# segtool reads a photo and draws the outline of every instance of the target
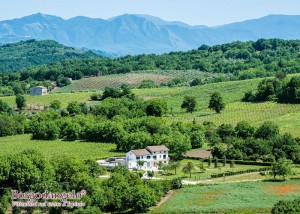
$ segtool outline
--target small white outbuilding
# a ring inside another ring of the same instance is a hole
[[[30,88],[30,96],[35,96],[46,95],[48,91],[46,87],[42,86],[37,86]]]

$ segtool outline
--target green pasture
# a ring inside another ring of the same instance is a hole
[[[178,190],[161,206],[151,211],[151,213],[269,213],[274,204],[280,200],[291,200],[300,197],[300,180],[290,180],[292,181],[280,182],[272,182],[268,181],[258,182],[251,182],[237,183],[213,185],[184,187],[184,188]]]

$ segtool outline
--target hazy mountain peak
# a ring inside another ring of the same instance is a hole
[[[59,20],[63,21],[65,19],[61,19],[63,18],[57,16],[51,15],[41,13],[37,13],[35,14],[29,15],[22,18],[19,18],[19,20],[34,21],[44,21]]]
[[[226,43],[239,40],[240,41],[256,40],[262,38],[300,39],[300,15],[269,15],[261,18],[214,27],[198,26],[193,26],[177,21],[166,21],[160,18],[143,14],[125,14],[106,20],[79,16],[66,20],[56,16],[39,13],[17,19],[0,22],[0,43],[7,43],[34,38],[40,40],[51,39],[68,46],[72,46],[78,48],[86,47],[86,48],[108,52],[114,52],[122,54],[163,53],[173,51],[183,51],[197,48],[203,44],[212,45]]]

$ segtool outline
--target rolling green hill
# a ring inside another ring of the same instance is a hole
[[[54,41],[49,40],[41,41],[29,40],[16,43],[4,45],[0,46],[0,71],[13,71],[35,66],[43,64],[48,64],[54,62],[59,62],[64,61],[70,59],[78,59],[95,58],[98,56],[90,51],[78,50],[73,48],[62,45]]]
[[[234,125],[240,121],[244,120],[248,121],[252,124],[257,125],[270,120],[278,124],[282,133],[289,132],[295,136],[300,137],[300,105],[294,104],[278,104],[273,102],[255,103],[245,103],[240,101],[245,92],[256,89],[257,85],[261,79],[252,79],[250,80],[236,81],[208,84],[200,86],[190,87],[163,88],[143,89],[134,89],[133,92],[144,99],[150,99],[161,98],[167,101],[168,105],[168,111],[165,118],[172,121],[190,121],[194,120],[201,122],[208,121],[212,121],[219,125],[225,123],[229,123]],[[45,105],[49,105],[54,100],[60,100],[65,108],[70,101],[79,101],[93,103],[90,101],[90,96],[93,92],[79,92],[77,93],[56,93],[43,96],[26,96],[28,106]],[[208,108],[209,96],[215,91],[220,92],[223,97],[226,104],[225,111],[221,114],[217,114],[209,109]],[[186,112],[180,108],[183,98],[186,95],[195,96],[198,103],[196,111],[192,114]],[[15,106],[15,96],[3,97],[2,100],[8,103],[12,106]]]

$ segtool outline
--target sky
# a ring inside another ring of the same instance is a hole
[[[168,21],[181,21],[191,25],[201,25],[214,26],[252,19],[259,18],[271,14],[277,14],[300,15],[300,0],[0,0],[0,20],[5,20],[22,17],[36,13],[41,13],[59,16],[66,19],[78,16],[85,16],[95,18],[102,18],[106,19],[127,13],[130,14],[146,14],[159,17]]]

